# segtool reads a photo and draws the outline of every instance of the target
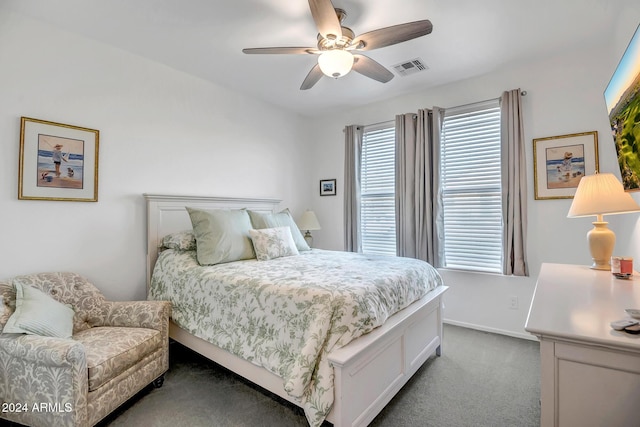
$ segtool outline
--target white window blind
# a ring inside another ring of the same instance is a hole
[[[441,185],[443,201],[444,231],[444,267],[459,269],[498,273],[502,272],[502,211],[501,188],[500,111],[498,99],[468,107],[447,110],[443,124],[441,155]]]
[[[364,127],[361,166],[361,241],[363,253],[396,255],[395,199],[395,128],[393,122],[388,122],[381,125]]]

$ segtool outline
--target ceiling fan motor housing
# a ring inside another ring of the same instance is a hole
[[[326,38],[319,34],[317,36],[318,44],[317,42],[318,49],[322,51],[334,49],[344,49],[350,46],[351,43],[355,37],[355,33],[351,29],[347,27],[341,27],[342,35],[339,39],[336,35],[334,38],[326,37]]]

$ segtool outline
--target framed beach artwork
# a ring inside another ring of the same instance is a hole
[[[336,194],[336,179],[323,179],[325,180],[320,180],[320,196],[335,196]]]
[[[587,132],[534,139],[533,144],[534,166],[534,187],[536,200],[573,198],[581,178],[586,175],[591,175],[598,172],[598,142],[597,131]]]
[[[22,117],[21,121],[19,165],[18,198],[22,200],[83,201],[95,203],[98,199],[98,169],[99,131],[91,129],[30,118]]]

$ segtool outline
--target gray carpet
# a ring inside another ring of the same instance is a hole
[[[540,411],[539,400],[539,343],[449,325],[445,325],[443,353],[441,357],[432,356],[373,422],[371,426],[415,426],[462,427],[469,426],[514,427],[539,426]],[[252,384],[176,343],[172,343],[170,367],[163,386],[158,390],[149,386],[101,423],[99,427],[228,426],[240,427],[245,426],[308,426],[303,412],[298,408]]]

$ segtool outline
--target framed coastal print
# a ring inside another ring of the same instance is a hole
[[[581,178],[586,175],[591,175],[598,172],[598,142],[597,131],[587,132],[534,139],[533,144],[534,170],[534,187],[536,200],[573,198]]]
[[[40,200],[96,202],[98,198],[98,171],[99,131],[81,127],[24,117],[21,120],[19,161],[18,199],[22,200]]]
[[[336,179],[327,179],[323,180],[320,180],[320,196],[332,196],[336,195]]]

